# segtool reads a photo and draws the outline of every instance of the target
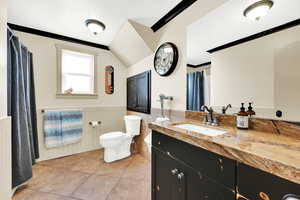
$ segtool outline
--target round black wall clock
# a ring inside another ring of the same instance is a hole
[[[171,74],[174,70],[176,67],[178,60],[178,50],[176,46],[172,43],[169,42],[162,44],[157,50],[155,54],[154,61],[154,67],[156,72],[161,76],[167,76]]]

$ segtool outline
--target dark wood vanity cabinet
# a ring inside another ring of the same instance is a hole
[[[245,165],[203,149],[152,130],[152,200],[245,200],[300,200],[300,185],[291,182],[255,168]]]
[[[209,177],[224,186],[231,189],[235,188],[235,175],[236,161],[229,159],[206,150],[181,141],[163,134],[153,131],[152,138],[152,146],[155,147],[161,151],[166,153],[171,156],[181,161],[187,165],[192,167],[196,171],[200,172],[206,176]]]
[[[222,171],[222,167],[218,158],[214,156],[215,162],[209,160],[202,160],[203,164],[203,168],[199,170],[200,164],[193,165],[195,161],[199,162],[203,156],[203,152],[202,154],[197,151],[190,151],[189,147],[195,150],[200,149],[193,146],[159,133],[153,131],[152,162],[152,200],[227,200],[231,200],[235,199],[235,195],[234,188],[229,188],[213,178],[206,175],[217,169],[217,171]],[[231,179],[234,181],[234,172]],[[218,177],[220,181],[224,177]],[[182,151],[176,151],[175,149],[178,149]],[[189,160],[198,158],[196,160]],[[187,163],[191,163],[192,165],[187,164]],[[211,166],[207,165],[211,163]],[[233,173],[235,168],[233,167]],[[211,167],[211,170],[207,169]]]
[[[254,200],[300,200],[300,185],[293,183],[281,178],[255,168],[249,166],[244,164],[238,164],[237,173],[237,190],[240,195],[245,198],[240,197],[239,200],[247,199]]]
[[[212,180],[190,167],[180,161],[175,159],[153,147],[152,150],[152,162],[153,166],[152,181],[152,200],[217,200],[231,200],[235,199],[235,194],[230,190],[224,187]]]

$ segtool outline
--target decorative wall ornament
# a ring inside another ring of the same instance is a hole
[[[105,69],[105,93],[108,94],[113,94],[114,92],[114,68],[111,66],[106,66]]]

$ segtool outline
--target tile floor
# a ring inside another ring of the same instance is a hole
[[[139,155],[135,155],[131,157],[109,164],[103,161],[103,150],[96,150],[62,158],[45,161],[36,164],[33,169],[33,178],[23,187],[17,191],[12,200],[151,200],[151,195],[150,183],[151,169],[150,162]]]

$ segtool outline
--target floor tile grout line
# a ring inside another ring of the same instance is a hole
[[[147,183],[148,179],[147,178],[137,179],[131,177],[127,178],[125,176],[126,172],[130,167],[133,163],[138,162],[139,159],[138,156],[141,156],[144,160],[148,162],[150,160],[145,159],[141,154],[134,154],[129,158],[129,162],[124,165],[124,167],[120,175],[121,176],[115,176],[111,174],[97,174],[97,173],[98,167],[103,164],[104,163],[100,163],[100,164],[95,170],[91,170],[91,172],[88,172],[80,170],[71,170],[70,169],[66,167],[62,167],[52,166],[50,164],[44,163],[37,163],[37,165],[50,168],[51,169],[64,171],[65,170],[70,170],[70,171],[85,174],[86,176],[83,180],[79,182],[79,184],[70,194],[70,195],[59,194],[54,192],[49,192],[41,191],[40,189],[30,188],[32,187],[25,188],[25,189],[37,192],[41,192],[42,193],[55,195],[63,197],[66,197],[77,200],[85,200],[74,196],[73,196],[79,188],[89,180],[91,176],[95,175],[100,176],[105,176],[116,177],[117,179],[115,183],[104,199],[108,199],[112,192],[120,183],[122,179],[127,179],[137,181],[146,181]],[[100,161],[100,162],[104,158],[98,160]],[[138,160],[135,159],[138,158]]]
[[[23,189],[29,189],[29,190],[38,192],[51,194],[59,196],[73,198],[74,200],[74,198],[78,200],[84,200],[73,196],[64,195],[53,192],[47,192],[43,191],[40,189],[33,188],[29,186],[26,188]],[[81,182],[80,185],[78,185],[74,191],[72,191],[71,195],[73,194],[75,190],[76,190],[92,176],[94,174],[88,173],[87,173],[79,171],[72,171],[75,172],[85,174],[87,175],[84,181]],[[53,167],[49,166],[45,166],[52,169],[64,170],[61,168]],[[66,170],[65,168],[64,171]]]
[[[73,190],[75,191],[72,192],[70,197],[74,197],[73,196],[78,189],[89,180],[89,178],[93,176],[95,174],[91,174],[84,180],[86,181],[84,181]],[[76,196],[76,198],[77,198],[77,197]]]
[[[106,197],[105,200],[109,200],[108,199],[112,192],[119,184],[124,177],[125,179],[124,175],[125,173],[122,173],[122,174],[119,178],[118,182],[113,186],[115,187],[112,187],[112,188]],[[131,160],[128,165],[127,165],[123,171],[124,172],[125,172],[134,161],[134,158],[131,158]],[[136,179],[126,178],[127,179],[135,180]]]
[[[35,192],[44,193],[45,194],[49,194],[61,197],[71,198],[77,200],[84,200],[76,197],[75,197],[64,195],[51,192],[47,192],[43,191],[30,188],[24,188],[24,190],[29,190]]]
[[[111,193],[116,187],[120,182],[121,180],[121,175],[116,183],[108,193],[105,199],[105,200],[109,200],[108,199]]]

